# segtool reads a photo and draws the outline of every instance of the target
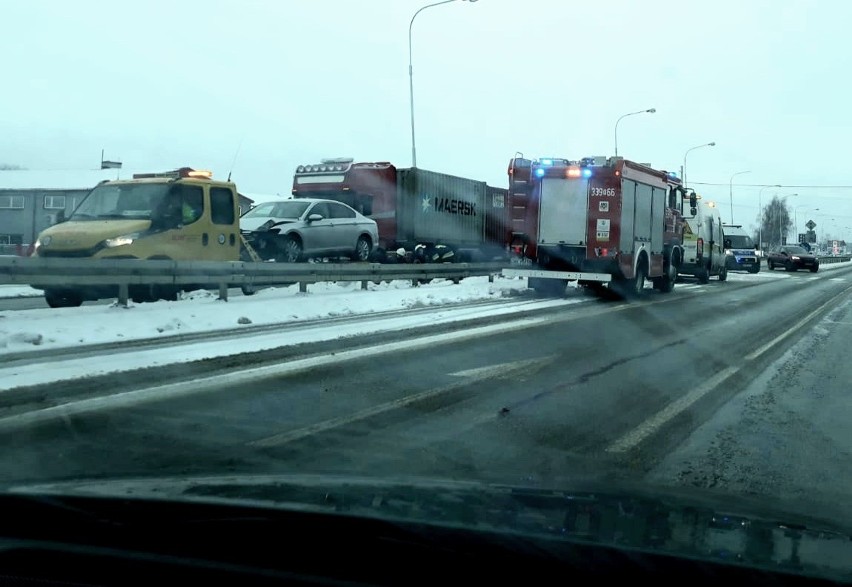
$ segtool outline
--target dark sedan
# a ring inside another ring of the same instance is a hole
[[[784,245],[769,253],[767,257],[767,264],[769,269],[773,270],[777,267],[782,267],[789,271],[796,271],[800,269],[807,269],[813,272],[817,272],[819,267],[819,262],[817,258],[803,247],[796,245]]]

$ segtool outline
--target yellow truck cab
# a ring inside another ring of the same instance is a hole
[[[90,191],[69,218],[41,232],[35,244],[34,256],[48,258],[149,259],[176,260],[228,261],[246,260],[246,253],[239,229],[239,204],[236,186],[229,181],[214,181],[210,172],[194,170],[186,167],[171,172],[134,175],[130,180],[102,181]],[[113,287],[74,285],[45,287],[34,284],[36,288],[44,290],[46,300],[51,307],[79,306],[83,301],[115,296],[118,290]],[[176,299],[177,291],[175,287],[137,286],[130,289],[131,296],[136,302],[160,299]],[[185,290],[198,288],[183,286]]]

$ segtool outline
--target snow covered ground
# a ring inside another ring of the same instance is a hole
[[[23,285],[0,285],[0,298],[38,297],[43,295],[42,291]]]
[[[51,349],[169,336],[179,334],[236,329],[249,325],[284,324],[326,318],[372,314],[385,311],[424,307],[456,306],[468,302],[501,298],[517,294],[526,289],[526,280],[498,278],[491,284],[485,276],[463,279],[458,285],[446,280],[434,280],[430,283],[414,287],[407,280],[371,285],[367,291],[360,290],[360,283],[323,283],[310,285],[307,293],[299,293],[297,285],[265,289],[250,297],[235,295],[223,303],[214,292],[200,291],[187,294],[180,301],[139,304],[130,303],[126,308],[115,305],[90,305],[76,308],[24,310],[0,312],[0,355],[28,350],[49,353]]]

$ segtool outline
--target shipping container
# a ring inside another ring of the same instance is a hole
[[[442,243],[474,247],[480,245],[484,238],[485,199],[486,183],[415,168],[397,170],[397,216],[398,220],[397,237],[398,241],[415,245],[424,242],[433,244]]]

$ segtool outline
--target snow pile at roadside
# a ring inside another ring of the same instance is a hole
[[[0,312],[0,354],[32,349],[37,346],[49,353],[49,349],[174,335],[179,334],[238,328],[242,326],[283,323],[352,315],[367,315],[378,312],[424,307],[450,306],[473,301],[495,299],[518,294],[526,288],[526,279],[495,278],[494,283],[489,283],[487,277],[470,277],[456,284],[446,280],[436,280],[413,288],[409,280],[370,285],[367,291],[360,290],[360,283],[324,283],[309,285],[307,293],[299,293],[297,285],[265,289],[250,297],[234,296],[227,302],[218,300],[216,294],[208,291],[192,292],[179,301],[131,304],[126,308],[115,305],[95,305],[72,308],[25,310]]]

